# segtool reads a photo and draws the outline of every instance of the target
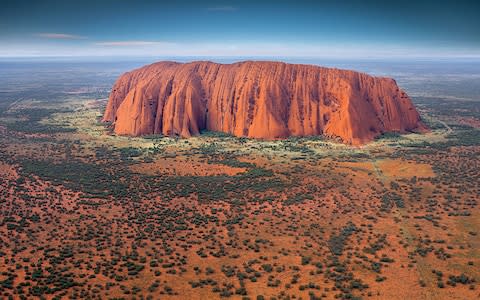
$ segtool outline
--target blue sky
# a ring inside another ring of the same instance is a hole
[[[295,56],[344,58],[409,57],[480,57],[480,6],[479,1],[416,1],[410,4],[399,1],[348,1],[344,0],[330,1],[260,1],[130,1],[126,0],[36,1],[2,1],[0,12],[0,56],[241,56]]]

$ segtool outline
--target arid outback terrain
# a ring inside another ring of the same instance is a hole
[[[110,124],[101,122],[112,86],[120,74],[140,65],[23,62],[16,64],[1,63],[0,80],[0,299],[214,299],[218,298],[253,299],[479,299],[480,293],[480,106],[478,65],[435,65],[357,65],[360,70],[396,78],[399,86],[408,93],[430,131],[420,134],[385,134],[362,146],[351,146],[327,137],[294,137],[269,141],[241,137],[210,131],[185,139],[154,135],[131,137],[115,135]]]

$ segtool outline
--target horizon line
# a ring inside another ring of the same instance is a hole
[[[280,59],[284,58],[305,59],[360,59],[371,60],[382,59],[380,60],[389,59],[411,59],[432,60],[455,59],[480,59],[480,54],[476,55],[436,55],[432,56],[422,55],[395,55],[389,56],[385,55],[371,56],[333,56],[320,55],[316,56],[312,55],[237,55],[160,55],[104,55],[98,54],[100,55],[0,55],[0,59],[67,59],[69,58],[74,59],[83,59],[87,58],[96,59],[106,58],[117,59],[127,58],[132,59],[163,58],[261,58]]]

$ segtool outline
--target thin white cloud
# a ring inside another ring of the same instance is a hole
[[[114,41],[98,42],[94,45],[103,46],[126,47],[137,46],[147,46],[158,45],[169,44],[169,43],[154,41],[131,40],[130,40],[126,40],[128,41]]]
[[[215,6],[207,8],[208,11],[217,12],[230,12],[237,11],[238,9],[238,7],[232,6]]]
[[[36,36],[49,39],[62,39],[66,40],[77,39],[86,39],[86,37],[78,35],[69,34],[63,33],[37,33]]]
[[[24,43],[15,42],[9,43],[0,43],[0,57],[33,56],[60,56],[123,57],[129,56],[134,57],[183,57],[201,57],[262,57],[283,58],[287,57],[330,58],[352,59],[357,58],[431,58],[470,58],[480,59],[480,52],[477,48],[421,47],[412,45],[378,44],[335,44],[331,43],[315,44],[283,43],[249,43],[232,41],[219,43],[207,43],[129,40],[122,41],[101,41],[75,44],[69,43],[54,44],[50,43],[38,43],[34,42]]]

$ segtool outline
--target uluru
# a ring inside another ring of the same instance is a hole
[[[103,121],[112,122],[115,134],[134,136],[157,134],[186,137],[197,135],[203,130],[225,132],[235,136],[265,139],[275,139],[293,136],[308,136],[321,135],[340,138],[343,142],[354,145],[367,143],[383,133],[390,132],[404,133],[426,129],[408,95],[391,78],[377,77],[354,71],[308,65],[261,61],[248,61],[229,64],[222,64],[205,61],[186,63],[160,62],[145,66],[122,75],[113,86],[104,116]]]

